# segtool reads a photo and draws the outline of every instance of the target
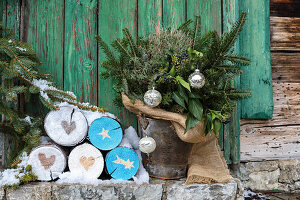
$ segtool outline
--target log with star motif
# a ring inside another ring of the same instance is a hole
[[[89,139],[94,146],[101,150],[110,150],[118,146],[120,143],[122,139],[123,135],[123,131],[121,126],[120,123],[113,119],[108,117],[102,117],[95,120],[94,120],[89,129],[88,134]]]
[[[127,147],[118,147],[110,151],[106,156],[106,160],[105,158],[107,171],[114,179],[121,179],[126,180],[130,179],[136,174],[139,167],[139,161],[138,156],[135,151]]]

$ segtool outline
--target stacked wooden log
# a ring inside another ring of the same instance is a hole
[[[127,147],[118,147],[122,140],[123,136],[123,130],[121,124],[114,119],[107,117],[102,117],[95,120],[89,126],[85,115],[79,110],[72,107],[65,106],[56,111],[49,112],[44,121],[44,127],[47,134],[52,140],[33,149],[29,156],[29,162],[32,166],[34,172],[38,175],[38,179],[44,181],[49,181],[57,178],[66,170],[67,164],[71,173],[81,174],[87,178],[98,178],[105,170],[112,178],[126,180],[130,179],[137,173],[139,166],[139,158],[135,151]],[[103,155],[107,154],[104,162]]]

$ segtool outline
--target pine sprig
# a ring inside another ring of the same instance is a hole
[[[201,36],[200,17],[197,17],[193,28],[189,28],[193,21],[189,20],[183,23],[178,29],[174,30],[170,27],[162,29],[155,33],[150,34],[148,38],[138,38],[136,44],[127,29],[123,29],[123,39],[117,39],[112,43],[112,47],[116,50],[116,56],[119,66],[115,66],[113,62],[111,52],[107,51],[108,47],[99,36],[97,40],[107,56],[107,58],[101,65],[107,70],[101,74],[106,78],[111,78],[115,80],[114,88],[118,94],[114,101],[118,105],[122,104],[120,96],[121,92],[125,92],[130,99],[134,102],[135,99],[143,100],[144,93],[154,84],[157,90],[161,92],[163,98],[159,107],[169,111],[187,114],[186,131],[204,118],[206,118],[205,123],[206,133],[212,131],[217,132],[221,121],[226,121],[236,106],[236,101],[250,96],[251,92],[233,88],[232,82],[234,77],[240,75],[242,72],[241,66],[248,66],[251,60],[232,53],[232,48],[236,41],[245,21],[246,13],[243,12],[235,24],[229,32],[221,36],[215,31],[211,31]],[[197,89],[189,87],[188,80],[189,75],[194,72],[196,66],[205,75],[205,84],[203,88]]]

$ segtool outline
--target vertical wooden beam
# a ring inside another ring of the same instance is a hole
[[[195,19],[195,16],[200,16],[201,18],[201,32],[202,34],[211,30],[216,30],[220,35],[222,32],[222,24],[221,9],[222,5],[221,4],[221,0],[187,0],[187,19]]]
[[[185,0],[163,0],[163,23],[164,27],[168,27],[177,28],[186,20],[186,5]]]
[[[27,15],[24,20],[24,24],[28,27],[26,27],[23,40],[26,41],[32,45],[42,63],[40,70],[45,73],[51,73],[55,84],[62,88],[63,84],[63,55],[64,31],[63,33],[64,25],[64,2],[60,0],[43,1],[35,0],[26,0],[26,7],[24,11]]]
[[[9,28],[15,33],[15,39],[19,39],[20,37],[20,25],[21,13],[20,15],[21,10],[20,5],[21,7],[21,1],[19,0],[7,0],[3,11],[4,11],[3,20],[4,24],[3,22],[4,27]]]
[[[226,124],[227,128],[225,129],[229,131],[230,132],[225,134],[229,137],[227,139],[226,137],[226,142],[230,144],[230,147],[226,148],[226,156],[230,154],[230,160],[232,164],[236,164],[239,163],[240,141],[239,143],[240,127],[240,102],[238,102],[236,107],[232,113],[231,120],[229,124]],[[238,4],[238,0],[223,0],[223,13],[223,32],[229,32],[235,23],[239,16]],[[240,88],[240,77],[236,77],[232,85],[234,87]],[[239,51],[239,41],[237,41],[232,50],[236,53],[240,52]]]
[[[121,38],[123,34],[122,33],[122,28],[128,28],[130,32],[134,35],[137,33],[137,21],[136,0],[100,0],[99,5],[98,34],[103,38],[106,43],[111,44],[111,42],[117,38]],[[137,127],[136,121],[136,117],[131,113],[124,108],[119,108],[112,102],[117,93],[113,89],[113,80],[109,79],[102,79],[98,76],[99,80],[98,92],[99,106],[106,109],[110,112],[114,114],[121,119],[122,123],[124,127],[131,126]],[[99,50],[99,74],[104,70],[101,66],[101,62],[105,60],[105,55],[102,50]]]
[[[251,61],[251,65],[245,68],[243,74],[241,76],[241,89],[251,89],[252,97],[248,99],[242,100],[241,108],[242,112],[242,118],[256,118],[267,119],[272,117],[273,111],[273,100],[272,81],[270,51],[270,35],[269,0],[239,0],[239,10],[247,12],[247,19],[240,37],[240,51],[243,56],[247,56]]]
[[[162,26],[162,1],[160,0],[138,0],[138,35],[142,37],[148,37],[149,34],[159,30]]]
[[[64,55],[64,89],[66,90],[73,91],[77,96],[81,102],[86,101],[97,105],[97,44],[94,38],[97,33],[97,0],[87,1],[89,0],[81,0],[77,1],[65,0],[65,22]]]

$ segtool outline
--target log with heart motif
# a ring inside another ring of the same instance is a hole
[[[71,152],[68,159],[68,163],[70,172],[73,172],[77,174],[81,174],[85,176],[85,177],[94,178],[98,178],[101,174],[103,170],[104,166],[104,160],[101,152],[96,148],[92,145],[87,143],[85,143],[75,147]]]
[[[60,107],[60,110],[54,111],[49,112],[45,119],[44,125],[46,132],[51,139],[58,144],[64,146],[74,146],[82,141],[86,138],[88,127],[87,121],[84,115],[78,110],[71,107],[64,106],[66,107]]]
[[[32,169],[34,173],[38,176],[38,180],[45,181],[49,181],[54,179],[58,177],[64,170],[66,166],[66,155],[64,151],[59,147],[56,145],[51,144],[47,144],[45,145],[41,145],[32,150],[29,156],[29,160],[28,163],[32,165]]]

